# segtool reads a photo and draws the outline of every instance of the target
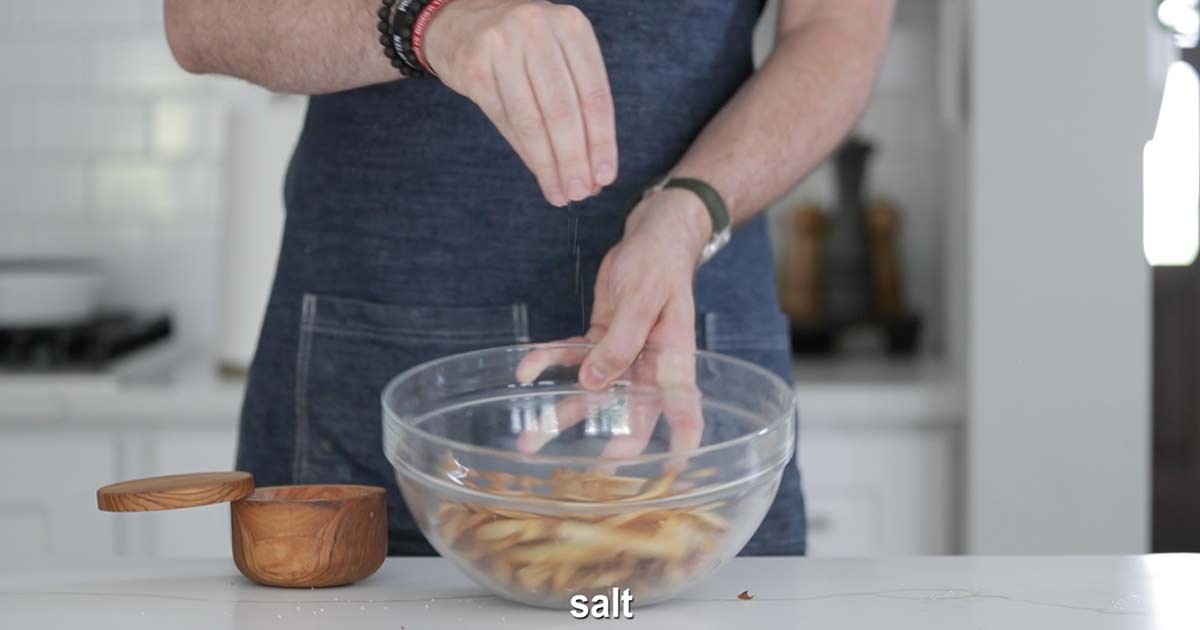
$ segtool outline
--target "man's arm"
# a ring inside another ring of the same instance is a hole
[[[478,104],[536,178],[548,202],[560,206],[586,198],[613,182],[619,170],[611,90],[600,49],[588,18],[574,6],[532,0],[454,0],[432,19],[425,38],[426,58],[447,86]],[[191,72],[232,75],[279,92],[316,94],[340,91],[401,78],[383,53],[376,28],[380,0],[164,0],[165,24],[169,43],[179,64]]]
[[[789,190],[832,152],[864,110],[885,48],[893,11],[893,0],[782,0],[776,47],[760,69],[708,125],[674,169],[673,176],[701,178],[720,192],[736,225],[756,214]],[[707,228],[707,216],[702,206],[693,207]]]
[[[221,74],[240,78],[278,92],[317,94],[333,92],[399,79],[400,75],[383,54],[376,29],[379,0],[295,0],[291,2],[230,0],[164,0],[164,15],[167,38],[177,62],[189,72]]]
[[[864,109],[886,45],[894,0],[782,0],[777,46],[760,70],[750,78],[706,127],[672,172],[673,177],[696,177],[709,183],[721,194],[735,223],[743,222],[778,198],[810,171],[834,149]],[[586,339],[598,343],[582,363],[581,382],[589,388],[602,389],[623,373],[646,345],[687,350],[695,349],[695,319],[692,286],[696,261],[712,232],[711,220],[699,198],[688,190],[666,189],[647,197],[629,214],[623,239],[606,255],[597,277],[592,320]]]

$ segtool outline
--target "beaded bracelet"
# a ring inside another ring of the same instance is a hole
[[[411,34],[411,21],[416,17],[409,12],[416,4],[423,4],[421,0],[384,0],[377,14],[380,19],[377,25],[380,35],[379,40],[385,55],[393,66],[406,78],[420,76],[425,74],[412,52],[409,38]],[[402,20],[412,16],[407,23]]]
[[[377,26],[380,33],[380,42],[393,67],[397,68],[404,77],[436,75],[429,66],[422,47],[425,31],[435,15],[450,0],[384,0],[378,12],[380,20]]]

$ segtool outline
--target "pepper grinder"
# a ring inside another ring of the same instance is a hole
[[[885,200],[876,200],[870,204],[867,210],[871,268],[872,292],[872,314],[875,319],[882,321],[894,320],[904,315],[904,302],[897,243],[900,219],[899,209],[892,203]]]
[[[796,206],[787,218],[791,228],[791,237],[781,278],[781,306],[793,324],[809,327],[825,324],[825,237],[828,226],[828,219],[825,212],[816,204],[807,203]]]

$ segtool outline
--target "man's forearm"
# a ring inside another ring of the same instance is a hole
[[[222,74],[241,78],[275,91],[308,94],[329,93],[397,79],[401,77],[382,53],[376,28],[379,0],[294,0],[287,2],[276,0],[164,0],[165,27],[171,48],[179,64],[190,72]]]
[[[784,194],[815,167],[835,148],[862,112],[874,82],[891,19],[892,0],[839,0],[823,2],[821,13],[795,17],[796,26],[781,29],[776,48],[764,64],[704,130],[671,174],[697,177],[710,183],[721,193],[735,223],[746,220]]]

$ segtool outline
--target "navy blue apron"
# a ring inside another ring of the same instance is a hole
[[[546,204],[532,176],[476,105],[433,80],[409,80],[312,98],[285,183],[286,222],[280,257],[241,416],[238,468],[253,473],[259,485],[341,482],[387,486],[391,554],[434,555],[405,508],[382,450],[380,392],[389,379],[409,367],[444,355],[516,342],[554,340],[582,333],[565,212]],[[576,3],[592,21],[604,53],[616,108],[620,171],[617,181],[596,197],[577,204],[583,288],[589,297],[602,256],[619,240],[631,200],[678,161],[691,142],[752,71],[751,38],[762,0],[687,0],[667,3],[638,0],[583,0]],[[779,310],[765,220],[761,216],[738,228],[729,246],[698,271],[696,289],[698,347],[750,360],[791,381],[787,324]],[[805,549],[805,514],[796,462],[790,464],[769,514],[743,554],[802,554]]]

